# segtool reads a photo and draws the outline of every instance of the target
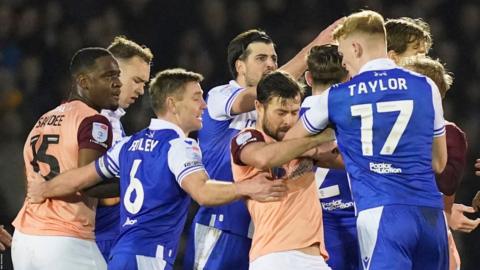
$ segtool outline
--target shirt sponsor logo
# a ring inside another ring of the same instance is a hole
[[[131,220],[128,216],[127,219],[123,225],[123,227],[128,226],[134,225],[138,222],[137,221],[136,219]]]
[[[386,163],[375,163],[371,162],[369,163],[370,171],[375,172],[379,174],[395,174],[402,173],[402,169],[393,167],[392,164]]]
[[[97,122],[93,122],[92,131],[92,136],[94,140],[101,143],[106,142],[108,138],[108,125],[101,123]]]
[[[342,210],[354,207],[354,203],[350,201],[351,202],[343,202],[342,199],[337,199],[339,200],[334,200],[330,202],[322,202],[321,204],[323,209],[326,211]]]

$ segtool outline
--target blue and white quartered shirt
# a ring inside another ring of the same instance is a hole
[[[398,67],[390,59],[375,59],[365,64],[357,75],[348,82],[333,86],[317,97],[316,104],[302,116],[301,120],[306,130],[312,134],[321,132],[330,123],[336,128],[337,142],[350,177],[354,201],[359,211],[384,205],[399,204],[443,208],[442,197],[436,186],[432,164],[432,145],[434,137],[445,135],[445,131],[441,98],[437,87],[431,79],[413,72]]]
[[[170,122],[159,119],[152,119],[149,127],[135,134],[120,141],[95,163],[98,174],[105,178],[119,177],[121,194],[120,219],[120,235],[115,246],[112,251],[112,255],[123,252],[131,254],[162,258],[170,264],[174,262],[177,252],[178,245],[187,215],[187,211],[191,200],[189,195],[181,188],[182,180],[191,173],[203,171],[202,156],[200,149],[195,141],[186,137],[181,129]]]

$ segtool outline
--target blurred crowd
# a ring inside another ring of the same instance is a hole
[[[469,160],[461,188],[457,195],[457,201],[469,204],[476,190],[480,190],[480,178],[473,176],[473,159],[480,156],[479,126],[480,106],[480,45],[480,5],[479,1],[417,0],[412,1],[348,0],[344,1],[292,0],[178,0],[174,1],[134,0],[93,0],[71,1],[49,0],[0,0],[0,202],[0,224],[8,224],[16,214],[23,200],[23,144],[27,134],[38,117],[68,97],[70,90],[68,71],[69,60],[75,51],[84,46],[107,46],[116,35],[123,35],[151,48],[155,56],[152,68],[152,75],[163,68],[179,66],[201,73],[206,77],[203,86],[205,92],[213,86],[227,82],[230,78],[226,62],[226,48],[230,40],[240,32],[252,28],[264,29],[275,40],[280,65],[284,63],[323,29],[337,18],[363,8],[375,9],[387,18],[406,16],[416,18],[421,17],[431,25],[434,41],[431,56],[440,58],[454,75],[454,83],[445,100],[445,118],[455,122],[467,133],[469,146]],[[480,250],[480,233],[476,232],[469,235],[458,234],[459,247],[463,260],[463,269],[478,269]],[[151,115],[148,106],[148,97],[131,108],[123,121],[128,134],[144,127]]]

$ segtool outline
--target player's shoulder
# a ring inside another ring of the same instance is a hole
[[[189,159],[202,160],[202,153],[200,148],[196,140],[189,138],[183,137],[179,137],[169,141],[170,149],[169,147],[168,156],[169,162],[171,161],[175,162],[186,158]]]
[[[445,126],[447,134],[448,135],[455,135],[464,137],[466,136],[464,131],[458,126],[457,127],[456,123],[448,121],[445,121]]]
[[[263,133],[256,129],[252,128],[247,128],[242,130],[232,138],[232,144],[240,145],[244,145],[251,142],[256,141],[265,141],[265,136]]]
[[[172,149],[173,148],[177,149],[182,148],[184,149],[194,147],[198,147],[198,145],[197,141],[191,138],[185,137],[180,137],[176,136],[178,137],[172,138],[169,141],[169,143]]]
[[[226,84],[214,87],[208,91],[208,96],[209,98],[213,96],[213,97],[220,96],[229,96],[233,93],[242,89],[244,89],[234,81],[233,80]]]
[[[301,105],[302,108],[311,108],[315,102],[316,99],[318,99],[318,96],[316,95],[312,95],[310,96],[306,96]]]

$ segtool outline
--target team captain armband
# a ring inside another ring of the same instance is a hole
[[[170,170],[175,176],[177,183],[181,185],[182,180],[188,175],[194,172],[201,171],[205,171],[202,161],[202,154],[200,149],[196,141],[192,139],[188,138],[178,138],[170,141],[170,148],[168,152],[168,166]]]
[[[111,146],[112,140],[112,129],[110,123],[107,118],[101,115],[93,115],[95,116],[86,117],[80,124],[77,134],[77,138],[79,149],[85,148],[90,149],[97,150],[103,153]]]
[[[260,131],[252,129],[248,129],[241,132],[234,137],[231,142],[231,149],[232,159],[234,163],[238,165],[245,166],[245,165],[241,160],[240,158],[241,152],[245,146],[251,143],[258,142],[265,142],[264,136],[263,135]]]

